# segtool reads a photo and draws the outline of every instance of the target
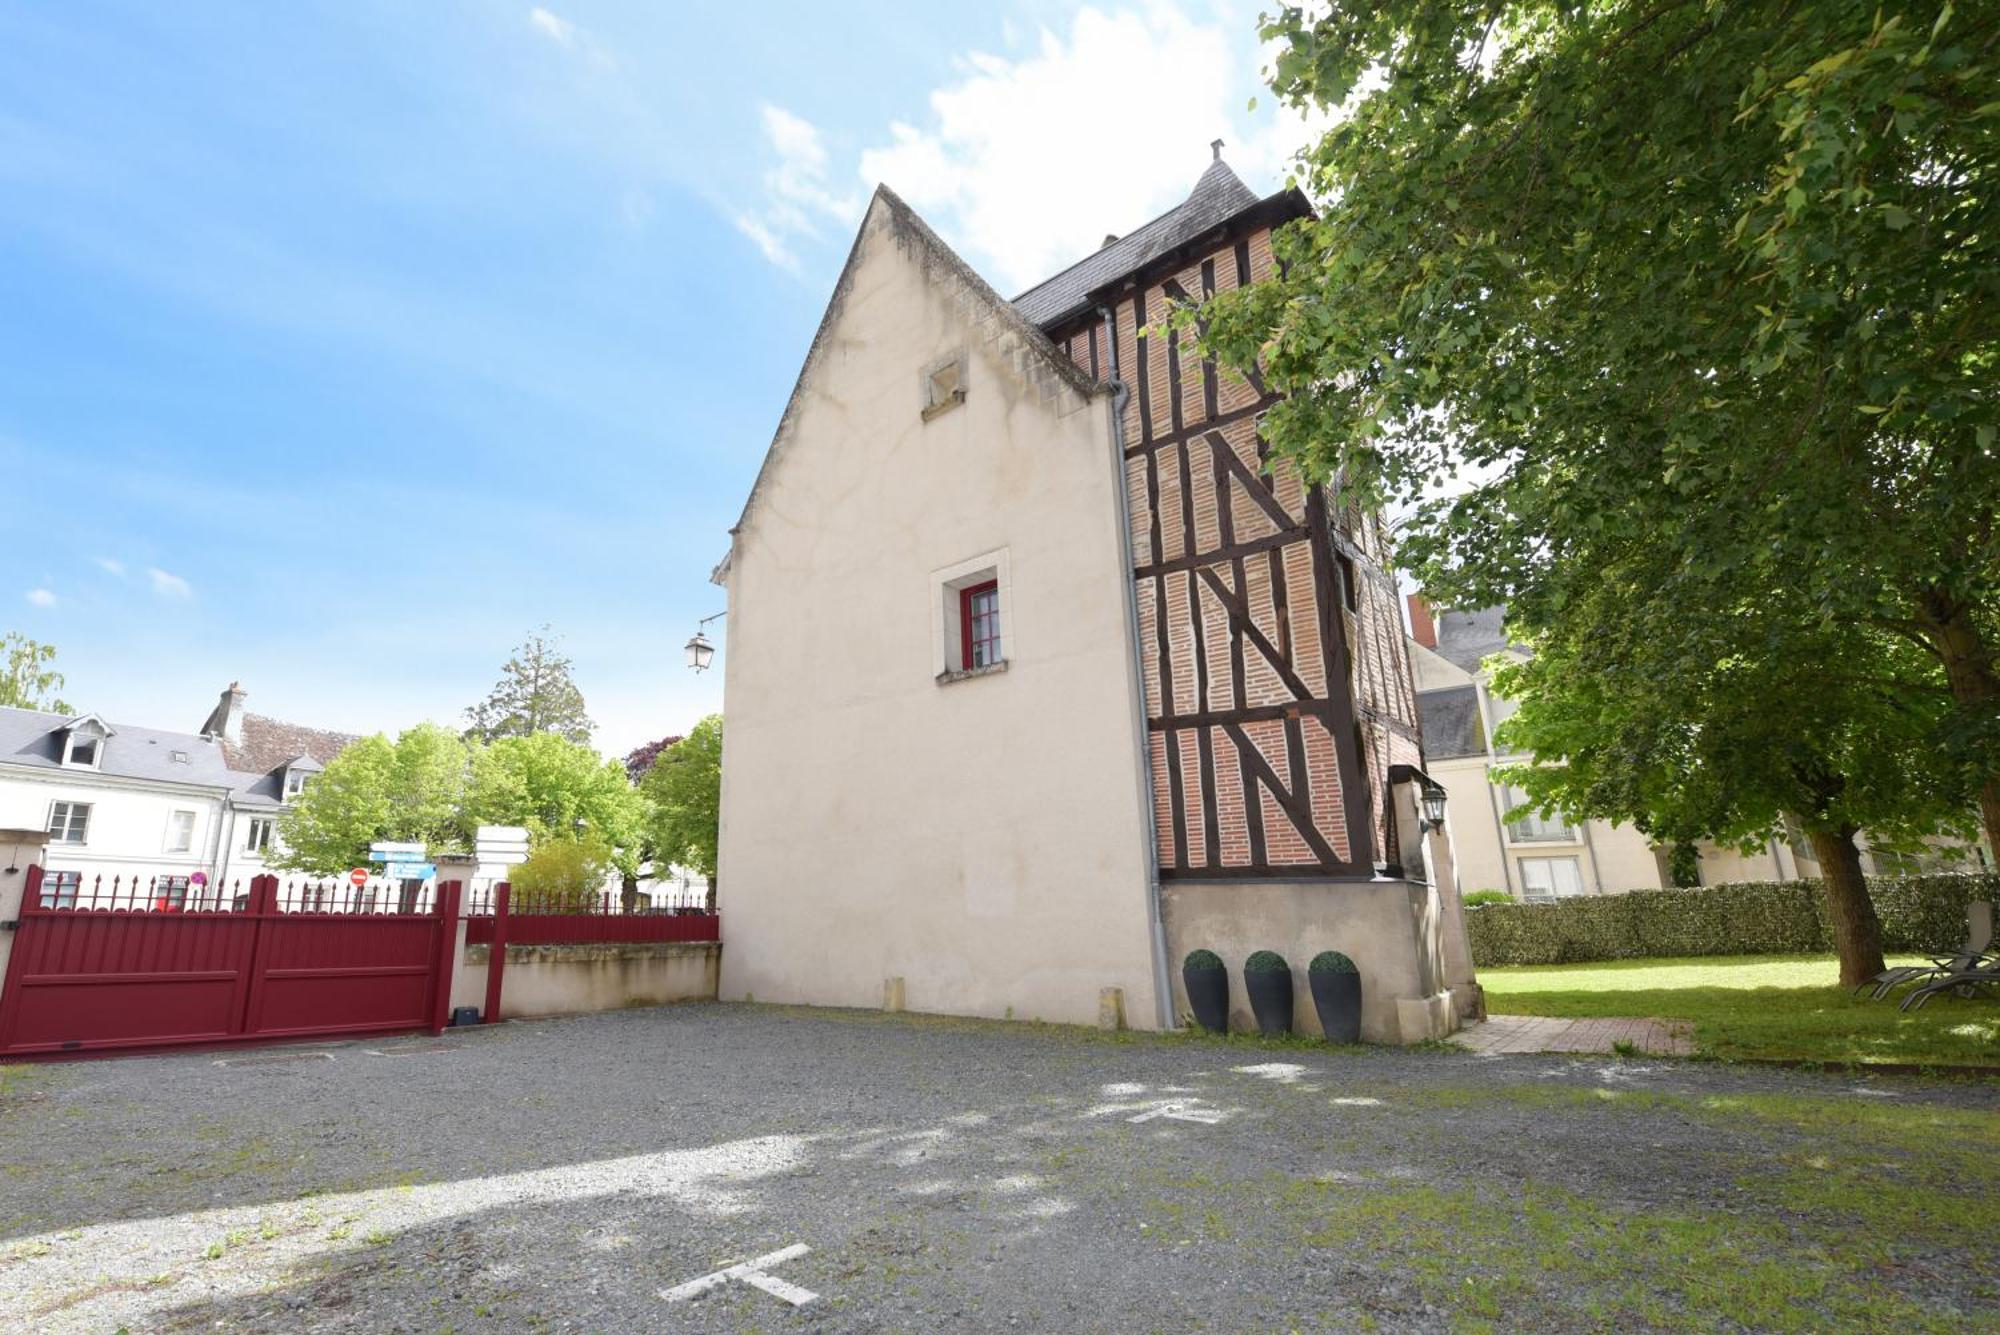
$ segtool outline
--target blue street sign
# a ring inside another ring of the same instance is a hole
[[[434,863],[389,862],[385,872],[386,878],[392,880],[428,880],[435,876],[436,870]]]

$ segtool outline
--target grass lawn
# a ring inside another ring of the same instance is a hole
[[[1699,1052],[1720,1059],[1797,1059],[1835,1063],[1896,1063],[2000,1066],[2000,995],[1971,1000],[1939,996],[1911,1014],[1898,1011],[1900,992],[1876,1003],[1837,985],[1838,967],[1831,954],[1627,960],[1571,965],[1482,968],[1478,974],[1492,1013],[1566,1017],[1642,1016],[1691,1020]],[[1896,956],[1890,965],[1923,962],[1914,956]]]

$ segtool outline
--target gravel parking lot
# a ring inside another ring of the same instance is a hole
[[[706,1004],[500,1026],[423,1039],[0,1069],[0,1319],[9,1330],[925,1330],[1831,1328],[2000,1329],[2000,1085],[1749,1070],[1683,1062],[1354,1049]],[[693,1298],[661,1296],[714,1271],[775,1253],[762,1286],[731,1277]]]

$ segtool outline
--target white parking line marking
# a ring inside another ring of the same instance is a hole
[[[659,1296],[667,1302],[687,1301],[734,1280],[740,1280],[796,1307],[812,1302],[818,1294],[765,1272],[772,1267],[810,1253],[810,1247],[804,1244],[794,1244],[786,1248],[720,1270],[661,1292]]]
[[[1177,1101],[1165,1103],[1127,1119],[1130,1123],[1142,1123],[1161,1118],[1190,1122],[1212,1126],[1222,1121],[1226,1114],[1220,1110],[1193,1108],[1186,1103]]]

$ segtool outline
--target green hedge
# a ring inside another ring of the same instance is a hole
[[[1573,898],[1546,904],[1473,905],[1465,911],[1471,950],[1477,966],[1587,962],[1627,958],[1822,952],[1834,949],[1821,882],[1811,881],[1742,883]],[[1964,939],[1966,905],[1977,900],[2000,900],[2000,875],[1937,875],[1870,879],[1870,891],[1883,925],[1885,950],[1927,950],[1955,946]]]

